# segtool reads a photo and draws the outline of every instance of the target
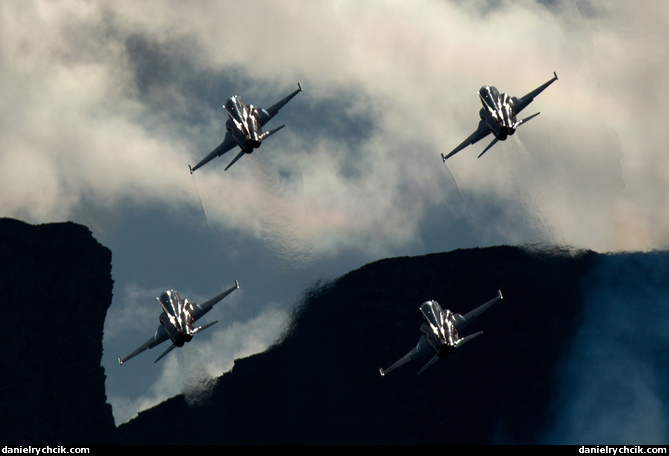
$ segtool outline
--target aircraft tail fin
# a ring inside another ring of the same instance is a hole
[[[494,138],[492,142],[484,149],[478,157],[479,158],[485,153],[493,146],[498,142],[498,138]],[[445,159],[444,160],[445,162]]]

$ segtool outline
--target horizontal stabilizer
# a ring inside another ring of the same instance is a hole
[[[495,138],[481,153],[478,157],[479,158],[493,146],[498,142],[498,138]]]
[[[285,125],[281,125],[281,126],[266,132],[261,135],[261,140],[263,140],[268,137],[285,127]]]
[[[539,112],[536,113],[519,121],[516,125],[516,127],[521,125],[522,124],[527,122],[541,113]]]
[[[482,334],[483,332],[484,331],[480,331],[478,332],[460,339],[455,343],[456,347],[459,347],[463,345],[469,341]]]
[[[172,344],[153,362],[156,363],[170,352],[175,348],[176,348],[176,345]]]
[[[238,154],[229,164],[225,169],[224,171],[226,171],[237,161],[246,153],[243,150],[238,153]]]
[[[440,359],[438,355],[436,355],[416,374],[419,375],[429,368],[430,367]]]
[[[201,332],[217,323],[218,323],[218,321],[214,321],[214,322],[204,325],[203,325],[199,327],[194,330],[193,334],[200,332]]]

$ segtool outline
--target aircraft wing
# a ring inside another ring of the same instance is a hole
[[[424,354],[427,350],[431,348],[427,339],[424,335],[420,337],[418,344],[414,348],[396,362],[386,369],[380,368],[379,371],[382,377],[388,373],[405,364],[410,361],[419,357]]]
[[[118,359],[120,365],[139,354],[148,349],[150,349],[166,341],[169,337],[165,331],[162,325],[161,325],[153,336],[131,353],[121,360],[120,356]]]
[[[213,306],[219,302],[228,295],[235,290],[240,288],[237,280],[235,280],[235,285],[223,292],[207,301],[201,305],[195,305],[195,309],[193,313],[193,321],[196,321],[203,316],[213,308]]]
[[[494,304],[503,298],[501,291],[498,290],[498,294],[496,297],[464,315],[456,315],[456,327],[459,331],[467,326],[482,313],[489,308]]]
[[[237,145],[236,141],[233,138],[231,133],[227,131],[222,143],[218,146],[210,153],[197,164],[193,167],[189,166],[191,174],[197,169],[210,161],[218,156],[222,155],[233,148]]]
[[[261,125],[261,126],[265,124],[275,116],[282,107],[286,104],[295,96],[302,91],[301,83],[298,83],[298,89],[293,92],[281,100],[274,104],[270,107],[264,110],[266,115],[261,116],[259,120]]]
[[[532,102],[535,97],[537,96],[551,84],[558,79],[555,71],[554,73],[554,77],[536,89],[532,91],[524,96],[520,98],[512,97],[514,113],[518,114],[519,113]]]
[[[452,151],[448,155],[444,156],[442,153],[442,159],[444,162],[449,158],[466,147],[473,144],[487,136],[491,131],[483,119],[481,119],[477,128],[475,132],[473,133]]]

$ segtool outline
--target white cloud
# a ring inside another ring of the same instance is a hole
[[[308,251],[330,252],[353,243],[378,252],[411,244],[424,213],[445,202],[440,186],[447,172],[437,158],[474,130],[479,108],[475,90],[486,82],[520,96],[546,80],[557,69],[561,78],[531,106],[545,113],[519,132],[519,139],[476,160],[462,155],[476,155],[486,144],[477,144],[448,162],[463,192],[476,196],[495,193],[503,204],[513,204],[519,193],[529,198],[522,203],[565,242],[605,250],[667,246],[667,221],[655,215],[667,205],[667,136],[661,124],[667,81],[663,50],[667,32],[662,27],[643,26],[651,16],[666,15],[667,6],[636,8],[622,2],[605,7],[594,1],[589,12],[568,1],[549,8],[535,2],[503,3],[481,16],[484,6],[469,8],[449,2],[246,2],[242,4],[203,2],[197,4],[116,2],[100,6],[69,2],[4,6],[3,48],[5,91],[12,94],[1,109],[12,127],[2,132],[3,196],[0,205],[3,214],[41,220],[68,218],[84,196],[113,206],[125,202],[179,204],[197,204],[197,196],[184,173],[185,162],[201,158],[199,133],[211,126],[195,128],[173,125],[169,114],[154,112],[138,94],[126,47],[128,37],[139,36],[177,52],[193,51],[187,58],[194,66],[180,71],[241,71],[257,82],[264,97],[277,98],[300,78],[307,89],[301,96],[305,105],[338,89],[364,95],[365,106],[374,123],[353,151],[346,142],[309,136],[309,130],[294,132],[299,141],[273,140],[271,154],[277,165],[298,158],[304,181],[302,200],[286,201],[261,183],[266,174],[252,170],[248,158],[232,172],[205,170],[198,185],[211,224],[263,237],[267,222],[286,230],[299,228],[311,241]],[[154,94],[187,105],[186,87],[173,84]],[[615,228],[629,212],[638,217],[639,235],[628,239],[629,226]],[[221,99],[200,109],[212,112],[211,122],[224,122]],[[515,234],[497,228],[491,242],[521,241]],[[287,213],[268,215],[269,221],[256,214],[267,210],[267,198]],[[340,169],[355,161],[362,173],[353,177],[342,174]],[[176,40],[191,44],[172,48]],[[231,16],[246,20],[222,21]]]

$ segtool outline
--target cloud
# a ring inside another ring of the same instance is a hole
[[[558,70],[560,78],[532,107],[545,112],[512,139],[477,161],[478,143],[447,163],[464,193],[474,199],[496,194],[501,206],[520,205],[541,226],[538,236],[602,250],[666,246],[669,227],[657,214],[666,202],[666,136],[660,122],[667,82],[663,49],[667,32],[659,26],[642,27],[648,17],[666,14],[667,6],[637,8],[627,4],[554,2],[547,6],[530,1],[505,3],[489,9],[486,2],[462,4],[450,2],[311,2],[226,4],[217,2],[154,4],[121,2],[85,5],[78,2],[36,3],[4,6],[3,51],[5,88],[2,144],[3,196],[0,205],[3,214],[41,221],[68,218],[85,199],[116,207],[129,201],[136,204],[194,205],[201,196],[212,226],[263,238],[269,225],[286,236],[275,244],[298,247],[297,236],[309,239],[307,252],[335,252],[351,243],[369,248],[372,255],[413,245],[423,217],[452,198],[448,172],[438,158],[475,128],[479,106],[475,91],[488,82],[517,96],[528,92]],[[339,116],[370,117],[365,131],[352,131],[349,139],[317,135],[309,128],[278,136],[256,153],[258,161],[270,155],[274,167],[302,167],[303,194],[288,201],[273,188],[257,189],[267,171],[254,169],[248,157],[231,172],[204,168],[195,192],[184,171],[186,162],[198,160],[220,140],[224,114],[220,108],[225,95],[212,101],[211,74],[245,82],[244,95],[248,102],[273,101],[301,79],[307,90],[280,114],[289,119],[308,113],[312,123],[337,122],[308,109],[334,92],[345,94],[350,106],[330,113]],[[499,226],[482,237],[496,243],[519,241],[516,225],[505,231]],[[264,198],[277,202],[278,212],[263,218],[269,206]],[[246,18],[221,25],[221,17]],[[529,221],[521,231],[537,232]]]
[[[129,200],[136,203],[197,204],[197,197],[183,172],[185,162],[203,155],[201,133],[209,131],[212,148],[220,134],[211,132],[214,123],[224,121],[220,100],[202,106],[207,123],[186,127],[177,123],[203,101],[188,98],[193,89],[183,85],[186,71],[241,72],[258,98],[274,99],[301,78],[307,87],[298,110],[335,90],[363,95],[356,112],[365,111],[370,131],[351,133],[361,138],[355,149],[341,139],[311,137],[306,144],[297,131],[291,140],[273,141],[271,154],[278,166],[295,159],[303,169],[304,192],[297,206],[258,186],[264,172],[249,173],[249,162],[231,172],[205,171],[198,186],[212,224],[260,237],[268,223],[284,229],[302,227],[313,252],[335,250],[352,242],[377,252],[411,243],[426,212],[446,202],[441,187],[446,171],[438,162],[439,153],[456,144],[476,126],[477,87],[488,82],[519,96],[542,82],[557,68],[561,79],[534,104],[546,113],[520,132],[521,138],[499,146],[484,159],[473,160],[474,150],[464,151],[448,163],[463,192],[475,195],[497,194],[502,205],[513,205],[516,198],[564,241],[605,250],[666,245],[666,225],[646,204],[666,205],[666,138],[652,113],[662,110],[662,99],[640,84],[659,90],[666,85],[665,66],[656,45],[667,32],[658,27],[639,27],[645,17],[658,13],[651,8],[632,8],[624,3],[606,8],[594,1],[585,17],[579,4],[564,1],[549,7],[534,2],[506,3],[491,9],[425,0],[415,5],[402,2],[293,2],[286,4],[247,2],[243,6],[214,2],[195,5],[115,3],[83,6],[77,2],[5,6],[4,60],[12,64],[4,76],[14,94],[2,109],[12,113],[14,127],[3,132],[3,213],[34,219],[67,218],[84,197],[114,205]],[[295,222],[290,226],[259,218],[268,205],[258,200],[269,195]],[[514,233],[497,230],[490,237],[492,242],[516,241]],[[213,194],[234,194],[223,207],[212,207]],[[618,226],[630,213],[640,221],[631,240],[629,223]],[[48,33],[48,40],[25,31],[29,24]],[[220,25],[220,18],[232,16],[249,19]],[[170,65],[168,58],[191,66],[178,70]],[[258,33],[246,33],[249,20]]]

